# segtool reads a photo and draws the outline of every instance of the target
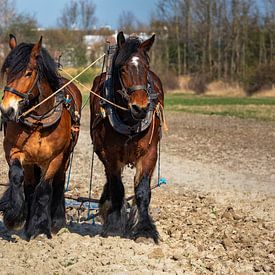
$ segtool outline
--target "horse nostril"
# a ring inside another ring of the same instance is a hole
[[[15,111],[11,106],[7,111],[7,116],[9,117],[13,117],[15,113]]]
[[[134,104],[132,104],[132,109],[136,112],[140,112],[141,110],[141,109],[138,105]]]
[[[2,103],[0,106],[0,111],[3,116],[4,110],[2,106]]]
[[[3,118],[9,120],[14,120],[15,118],[15,109],[11,107],[10,107],[6,110],[3,109],[1,105],[1,113]]]

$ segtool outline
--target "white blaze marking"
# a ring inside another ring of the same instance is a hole
[[[17,113],[18,109],[18,101],[17,100],[13,98],[14,99],[10,99],[8,103],[8,107],[10,107],[14,109],[15,113]],[[4,108],[7,109],[9,108]]]
[[[135,56],[133,58],[132,56],[131,62],[134,66],[138,67],[139,62],[138,64],[139,57]]]

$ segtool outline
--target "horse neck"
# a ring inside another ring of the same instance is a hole
[[[43,78],[40,82],[40,94],[38,98],[38,102],[41,102],[53,93],[53,92],[50,86],[46,80],[44,79]],[[55,97],[52,97],[44,103],[39,106],[36,110],[35,113],[38,115],[42,115],[46,113],[51,110],[54,106],[55,101]]]

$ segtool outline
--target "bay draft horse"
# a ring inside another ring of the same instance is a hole
[[[17,44],[15,36],[11,35],[9,43],[11,50],[4,62],[1,70],[2,76],[6,76],[7,85],[4,89],[4,93],[0,107],[4,124],[4,139],[3,143],[6,160],[9,166],[9,185],[0,202],[0,209],[3,213],[4,223],[7,228],[18,230],[24,228],[27,240],[40,234],[44,234],[51,239],[51,232],[55,232],[65,225],[65,204],[64,193],[65,173],[68,166],[68,160],[77,140],[81,106],[82,100],[80,92],[74,84],[69,84],[67,88],[41,105],[27,116],[19,118],[21,114],[50,95],[62,85],[68,81],[60,77],[56,63],[42,46],[42,36],[37,44],[27,43]],[[70,106],[64,107],[64,99],[65,95],[70,102]],[[72,109],[77,117],[72,119]]]
[[[132,238],[139,241],[152,239],[157,243],[159,238],[157,230],[149,213],[149,207],[151,196],[150,182],[157,160],[157,148],[160,137],[160,128],[161,122],[160,117],[156,115],[156,108],[159,103],[163,108],[164,95],[161,82],[157,75],[150,70],[148,52],[154,43],[155,35],[141,43],[138,37],[130,37],[126,40],[122,31],[117,36],[117,48],[111,63],[111,77],[108,77],[108,71],[96,77],[93,83],[92,90],[98,94],[102,95],[119,105],[125,107],[127,111],[118,109],[94,96],[90,97],[90,105],[91,115],[90,132],[95,152],[104,165],[107,180],[100,199],[100,213],[103,220],[103,226],[102,235],[105,236],[114,234]],[[127,165],[137,168],[134,180],[135,199],[129,216],[124,201],[124,187],[122,181],[122,170]]]

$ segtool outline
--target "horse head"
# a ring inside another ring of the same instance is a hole
[[[117,72],[117,77],[119,80],[121,88],[120,93],[127,101],[128,106],[131,112],[132,117],[137,120],[144,119],[149,109],[150,101],[149,102],[148,82],[149,64],[149,60],[148,53],[154,42],[155,36],[156,35],[152,35],[149,39],[142,42],[136,37],[130,37],[126,40],[124,36],[123,32],[120,32],[117,37],[118,52],[115,61],[114,67]]]
[[[4,88],[4,93],[0,107],[1,112],[4,119],[15,121],[23,109],[27,107],[32,100],[38,97],[39,93],[39,89],[37,85],[38,79],[38,59],[40,56],[42,42],[42,38],[35,44],[30,47],[25,43],[18,45],[14,35],[10,35],[9,45],[11,50],[4,63],[1,70],[2,75],[6,74],[7,84]]]
[[[11,35],[9,43],[11,50],[4,62],[1,71],[2,77],[6,75],[7,84],[4,88],[4,93],[0,107],[1,112],[4,120],[8,120],[17,121],[21,113],[46,97],[59,87],[59,76],[56,64],[45,48],[42,47],[42,35],[36,44],[28,43],[23,43],[17,44],[15,36]],[[36,109],[36,114],[49,110],[55,99]]]

